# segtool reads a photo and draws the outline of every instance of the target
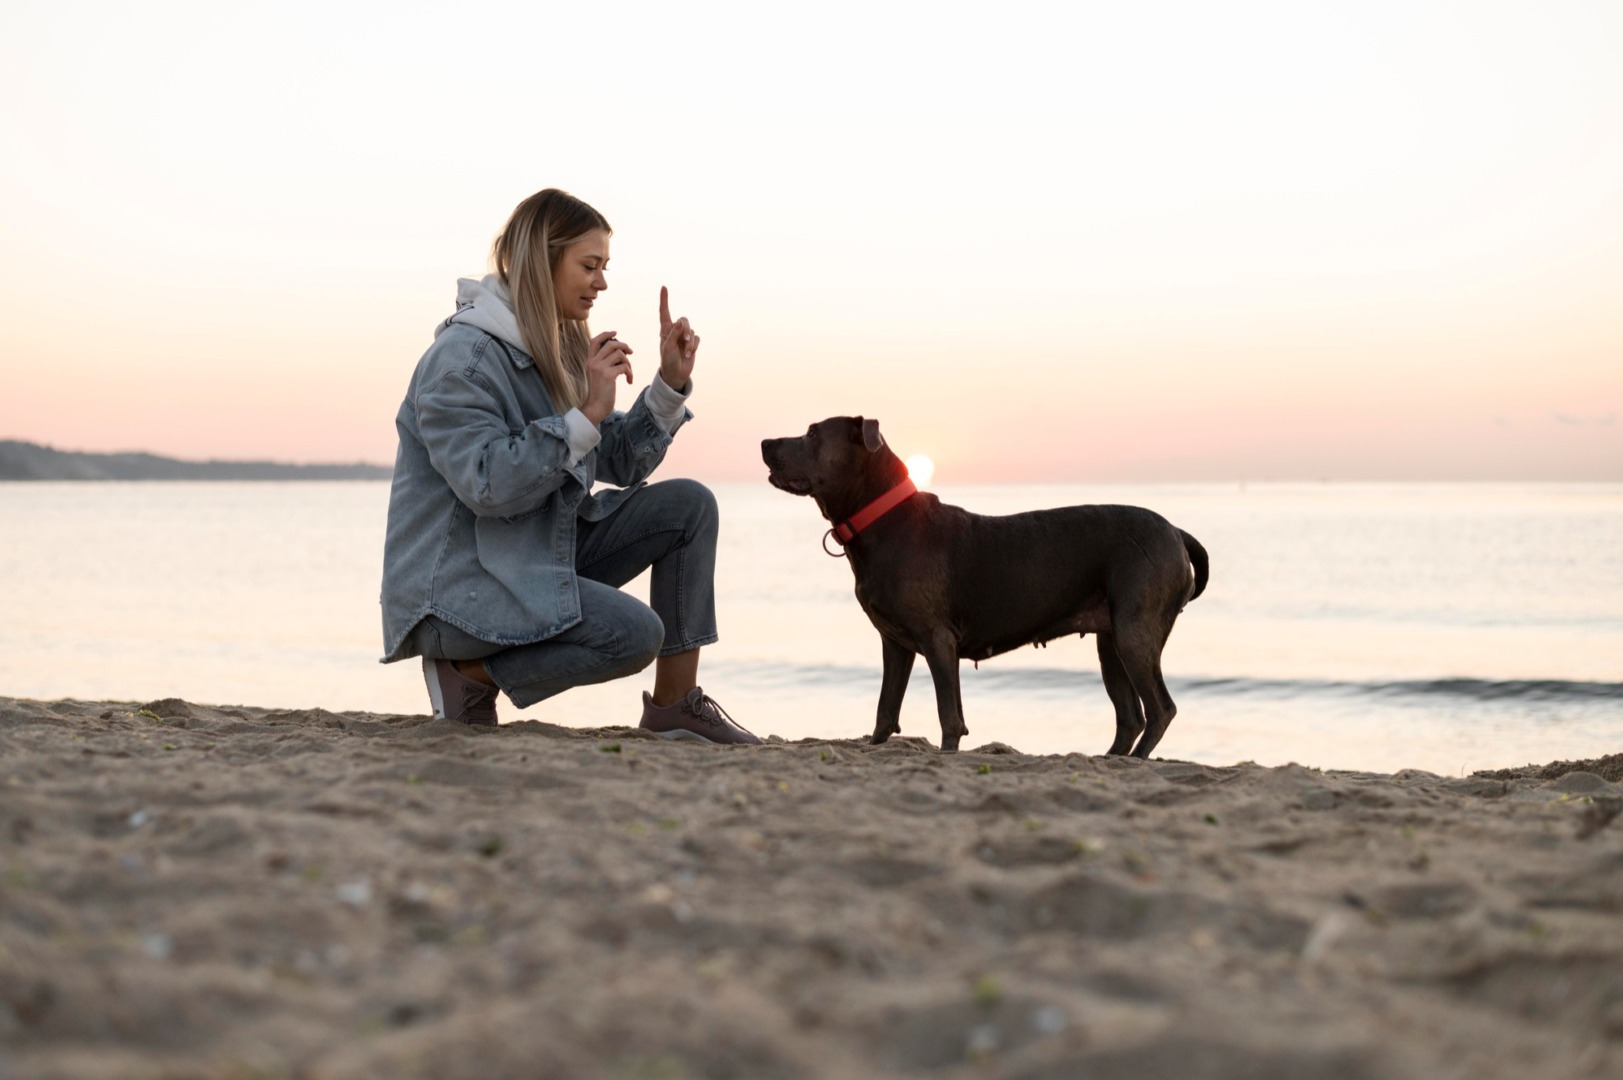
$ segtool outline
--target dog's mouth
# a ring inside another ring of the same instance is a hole
[[[769,472],[769,483],[776,488],[795,495],[809,495],[811,491],[811,484],[804,479],[779,476],[776,472]]]

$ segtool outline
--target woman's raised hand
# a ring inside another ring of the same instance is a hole
[[[616,338],[613,330],[595,335],[590,342],[587,363],[587,399],[579,408],[595,424],[601,424],[615,408],[616,382],[623,374],[629,386],[633,380],[632,368],[628,358],[633,350],[626,344]]]
[[[671,321],[667,290],[663,285],[660,292],[660,376],[668,386],[679,392],[684,390],[691,376],[700,339],[692,329],[686,317]]]

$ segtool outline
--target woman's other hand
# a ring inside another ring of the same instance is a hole
[[[686,317],[672,321],[668,301],[668,289],[662,286],[660,294],[660,322],[661,334],[660,357],[660,376],[669,387],[679,392],[684,391],[691,376],[700,339],[692,329]]]
[[[591,338],[587,363],[587,399],[580,407],[583,414],[595,424],[600,424],[614,411],[617,379],[623,374],[629,386],[634,379],[629,358],[632,348],[616,338],[614,331],[606,331]]]

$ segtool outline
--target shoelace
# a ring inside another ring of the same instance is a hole
[[[753,734],[731,717],[722,706],[707,694],[700,694],[696,706],[692,699],[685,699],[682,706],[684,711],[710,726],[722,727],[725,722],[749,734]]]

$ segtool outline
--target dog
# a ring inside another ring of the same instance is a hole
[[[1209,576],[1208,553],[1195,538],[1146,508],[1089,504],[996,517],[974,514],[914,488],[904,464],[882,439],[876,419],[831,417],[810,426],[804,436],[762,440],[762,454],[772,485],[791,494],[811,497],[832,527],[823,539],[843,545],[855,577],[855,597],[883,639],[883,676],[872,743],[881,744],[899,731],[900,708],[916,655],[924,655],[934,682],[944,752],[953,752],[966,733],[959,682],[959,660],[979,661],[1027,645],[1040,645],[1062,636],[1095,634],[1105,688],[1116,712],[1116,733],[1107,753],[1148,758],[1177,712],[1160,672],[1163,647],[1183,606],[1204,592]]]

